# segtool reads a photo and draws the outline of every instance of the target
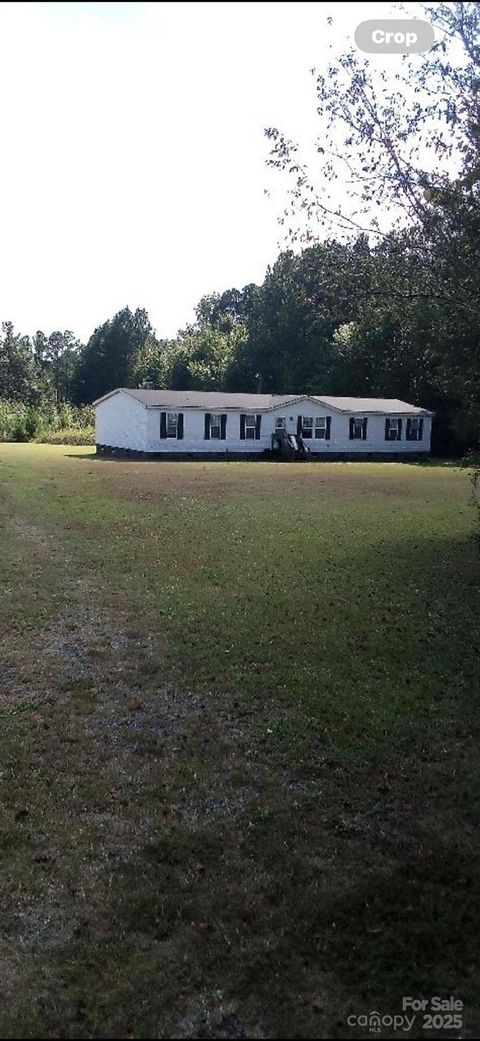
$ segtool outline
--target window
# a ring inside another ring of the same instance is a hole
[[[205,413],[204,418],[204,440],[217,439],[226,440],[227,414],[221,414]]]
[[[177,438],[178,424],[178,413],[167,413],[167,432],[166,434],[167,438]]]
[[[400,418],[387,417],[385,423],[385,439],[390,441],[401,440],[401,430],[402,424]]]
[[[286,417],[277,417],[275,421],[275,429],[278,430],[285,430],[286,428]]]
[[[423,419],[419,417],[412,417],[407,420],[407,440],[416,441],[422,440],[423,432]]]
[[[245,414],[245,438],[253,440],[255,439],[256,425],[256,416],[251,414]]]
[[[349,424],[349,434],[350,440],[359,439],[365,440],[367,437],[367,429],[368,419],[365,417],[361,418],[357,417],[351,417]]]
[[[299,432],[301,436],[305,439],[311,439],[313,436],[313,417],[305,417],[304,415],[301,419],[301,428]]]
[[[240,440],[259,440],[261,436],[261,414],[250,414],[242,413],[239,418],[240,436]],[[225,438],[225,429],[222,435]],[[226,417],[222,418],[226,421]]]
[[[216,437],[220,438],[222,434],[222,415],[215,415],[212,411],[210,421],[210,437]]]
[[[221,439],[221,414],[211,414],[210,429],[210,437],[213,439]]]
[[[169,438],[176,439],[183,439],[184,433],[184,414],[181,412],[174,412],[170,413],[164,412],[160,412],[160,438],[163,439]]]
[[[315,422],[315,439],[326,439],[327,421],[326,417],[316,417]]]

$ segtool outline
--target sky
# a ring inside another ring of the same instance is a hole
[[[0,320],[11,320],[22,333],[70,329],[85,342],[95,327],[125,306],[146,308],[158,335],[168,337],[193,319],[195,305],[203,294],[262,281],[267,265],[274,262],[283,238],[277,219],[283,202],[279,182],[265,164],[268,148],[263,128],[274,125],[295,139],[313,140],[319,130],[311,68],[324,69],[332,49],[338,53],[350,43],[357,23],[366,18],[392,15],[390,3],[184,3],[1,3],[0,8]]]

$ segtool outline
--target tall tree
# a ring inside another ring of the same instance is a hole
[[[116,387],[135,385],[134,373],[138,358],[146,343],[154,334],[146,311],[138,308],[134,313],[127,306],[110,320],[104,323],[95,330],[81,354],[78,367],[75,375],[73,391],[75,400],[78,404],[89,403]]]
[[[203,389],[218,390],[223,389],[226,384],[229,367],[236,352],[245,335],[244,326],[236,325],[227,332],[223,332],[214,326],[204,323],[189,328],[179,334],[170,356],[170,366],[168,384],[172,389],[199,390]]]
[[[428,345],[431,375],[437,392],[449,395],[468,418],[467,425],[471,432],[480,425],[478,393],[480,378],[480,96],[480,3],[424,4],[424,10],[439,32],[436,43],[427,54],[406,60],[393,78],[353,51],[340,56],[327,71],[315,75],[318,113],[322,123],[322,135],[316,146],[320,164],[320,178],[312,177],[297,145],[272,127],[266,132],[272,143],[269,164],[290,174],[292,183],[282,220],[293,229],[293,237],[338,234],[351,239],[360,229],[367,233],[377,260],[376,275],[367,290],[379,300],[390,300],[403,334],[397,342],[405,342],[417,301],[417,316],[423,322],[428,304]],[[389,260],[381,269],[386,250]],[[347,182],[348,192],[338,190]]]
[[[67,330],[63,332],[55,331],[47,336],[41,331],[37,331],[33,341],[33,346],[35,357],[42,370],[44,380],[51,385],[55,405],[70,399],[72,383],[81,345],[72,332]]]
[[[321,388],[324,393],[333,392],[337,383],[333,337],[338,325],[358,317],[357,293],[360,280],[366,283],[369,278],[370,256],[368,245],[330,243],[312,247],[297,255],[290,251],[283,253],[268,271],[264,283],[256,291],[247,325],[249,340],[248,365],[251,376],[263,390],[282,393],[307,391],[316,392]],[[360,248],[361,259],[355,255]]]
[[[139,387],[150,386],[154,388],[162,388],[167,386],[169,376],[173,346],[172,341],[158,340],[153,333],[146,338],[144,344],[137,350],[132,366],[132,376],[133,384]]]
[[[195,309],[196,320],[199,325],[209,325],[224,333],[229,333],[235,325],[244,325],[251,314],[256,286],[248,283],[241,291],[235,288],[228,289],[222,293],[215,293],[202,297]]]
[[[40,394],[40,380],[29,338],[15,332],[13,324],[6,320],[1,326],[0,343],[0,398],[32,404],[38,401]]]

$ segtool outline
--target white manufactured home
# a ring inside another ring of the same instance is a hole
[[[96,445],[98,454],[137,456],[146,458],[193,457],[239,458],[252,455],[287,459],[326,458],[421,458],[430,453],[432,412],[397,399],[365,398],[307,395],[244,394],[119,388],[95,401]]]

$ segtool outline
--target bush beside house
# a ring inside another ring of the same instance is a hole
[[[24,442],[33,441],[57,444],[70,444],[77,445],[94,443],[94,409],[90,406],[75,406],[65,403],[59,406],[47,405],[38,409],[21,403],[7,400],[0,400],[0,441],[11,441]]]

